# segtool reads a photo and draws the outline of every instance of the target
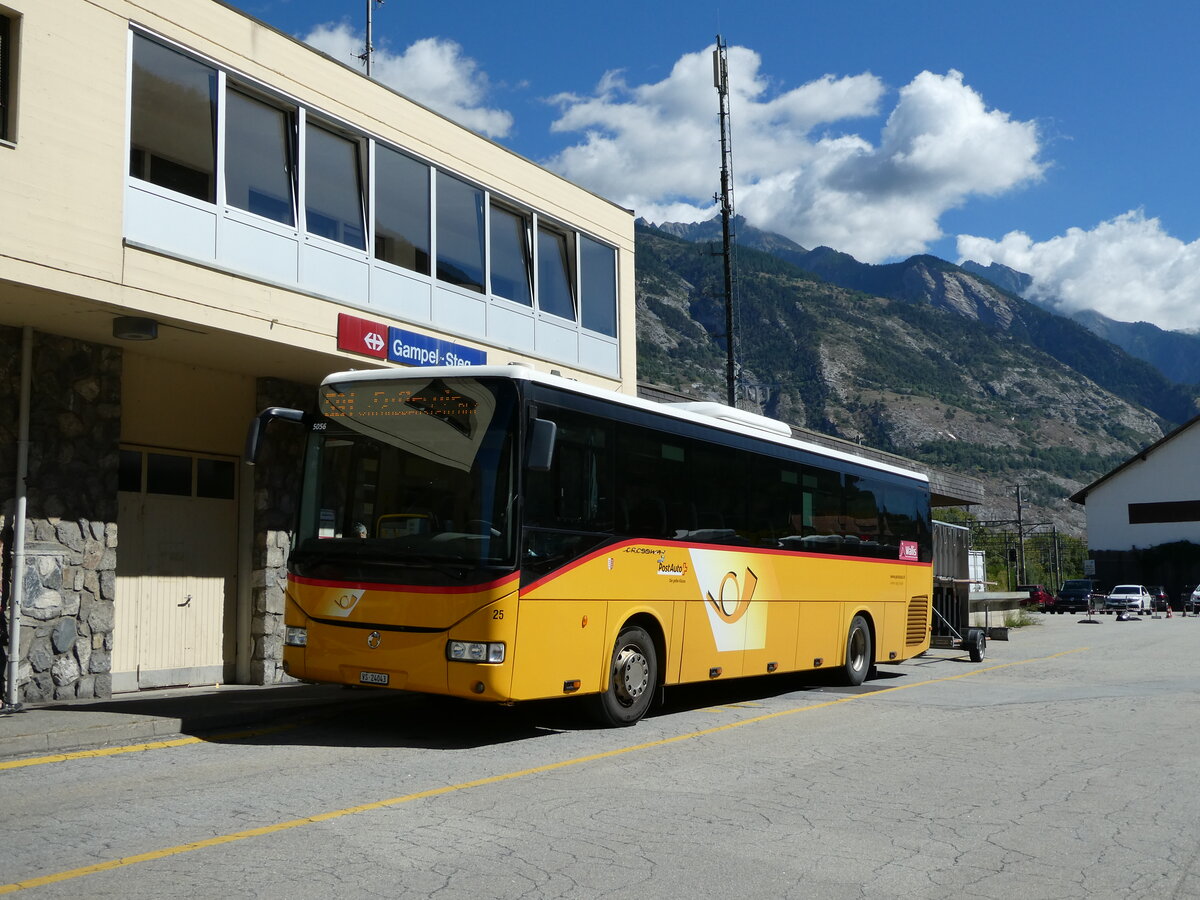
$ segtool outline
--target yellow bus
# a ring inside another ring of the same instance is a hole
[[[250,462],[265,425],[276,417],[304,423],[309,430],[296,531],[288,562],[283,666],[304,681],[378,686],[504,703],[586,694],[601,722],[628,726],[642,717],[666,686],[803,670],[835,670],[847,683],[860,684],[876,663],[895,663],[927,650],[930,640],[932,545],[928,481],[917,473],[796,441],[783,423],[713,403],[655,404],[521,366],[467,366],[338,373],[322,382],[318,416],[277,408],[262,411],[247,441]]]

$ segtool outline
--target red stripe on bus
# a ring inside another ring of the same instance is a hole
[[[932,562],[880,558],[792,551],[783,549],[747,547],[716,544],[673,542],[668,546],[660,546],[648,541],[634,539],[611,544],[563,566],[522,588],[522,593],[530,592],[560,577],[573,569],[584,565],[598,558],[623,552],[623,548],[638,546],[664,552],[681,549],[717,550],[733,553],[748,553],[760,555],[773,555],[824,560],[835,560],[932,568]]]

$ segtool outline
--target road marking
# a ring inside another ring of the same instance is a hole
[[[0,763],[0,771],[38,765],[48,764],[80,759],[110,756],[159,749],[165,749],[201,743],[235,740],[261,736],[295,728],[313,721],[309,719],[261,729],[212,735],[205,737],[192,736],[178,739],[70,752],[16,760]]]
[[[252,838],[269,835],[361,813],[379,810],[414,801],[523,778],[716,734],[729,730],[897,691],[951,681],[1021,665],[1053,659],[1089,649],[1082,647],[1046,656],[974,669],[960,674],[897,686],[867,693],[847,695],[801,707],[782,710],[671,737],[525,769],[412,793],[388,799],[354,806],[193,842],[37,877],[0,886],[0,895],[60,882]],[[188,738],[183,743],[199,742],[201,738]],[[105,755],[101,752],[88,751],[92,755]],[[171,746],[176,742],[163,742]]]

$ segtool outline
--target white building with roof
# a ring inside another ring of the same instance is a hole
[[[1200,415],[1156,441],[1072,496],[1072,500],[1086,506],[1088,545],[1092,557],[1096,562],[1096,578],[1108,582],[1122,581],[1163,584],[1173,593],[1200,579]]]

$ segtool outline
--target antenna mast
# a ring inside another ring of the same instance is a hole
[[[729,135],[729,106],[726,45],[718,33],[713,54],[714,84],[718,92],[721,148],[720,193],[716,198],[720,202],[722,221],[722,253],[723,257],[727,353],[726,372],[727,402],[730,407],[736,407],[737,382],[735,348],[731,220],[733,216],[732,159],[731,141]]]
[[[366,43],[364,51],[357,58],[365,62],[366,77],[371,77],[373,69],[372,61],[375,48],[373,42],[373,10],[376,5],[381,5],[385,0],[366,0]]]

